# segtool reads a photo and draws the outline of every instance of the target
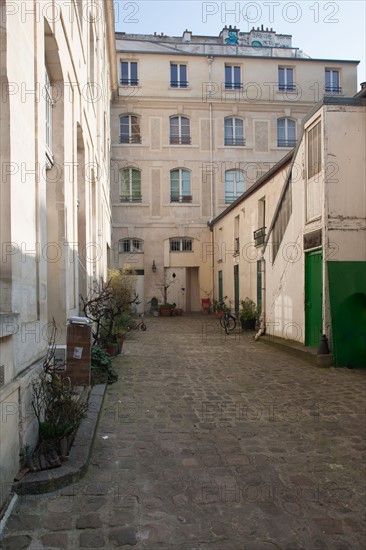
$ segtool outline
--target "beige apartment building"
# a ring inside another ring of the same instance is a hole
[[[66,325],[69,315],[79,315],[79,294],[85,294],[92,283],[106,277],[108,249],[110,245],[110,106],[111,88],[116,81],[113,0],[52,0],[44,2],[0,0],[1,46],[0,68],[1,72],[1,237],[0,386],[1,427],[0,432],[1,493],[0,508],[6,500],[13,480],[19,468],[21,453],[36,443],[38,430],[31,404],[32,380],[41,367],[47,351],[49,325],[54,318],[58,327],[57,344],[66,344]]]
[[[350,96],[356,92],[357,61],[312,59],[292,44],[292,36],[278,34],[272,29],[257,28],[247,32],[226,26],[218,36],[195,36],[187,30],[180,37],[116,33],[118,89],[111,108],[111,157],[113,230],[111,264],[117,267],[128,266],[137,273],[140,311],[148,310],[152,296],[162,301],[160,288],[164,281],[173,282],[168,290],[168,302],[174,302],[187,311],[201,310],[201,299],[217,293],[217,284],[212,275],[212,267],[207,260],[213,246],[207,224],[232,203],[295,146],[301,131],[302,120],[312,106],[325,95]]]

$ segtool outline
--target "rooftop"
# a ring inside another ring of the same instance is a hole
[[[163,34],[132,34],[121,32],[116,32],[117,51],[130,52],[169,53],[195,55],[225,55],[267,57],[283,57],[310,58],[304,52],[292,46],[292,35],[277,34],[272,28],[264,28],[262,24],[261,27],[253,28],[248,32],[242,32],[234,26],[224,27],[217,36],[194,36],[191,31],[185,30],[181,37],[168,36]]]

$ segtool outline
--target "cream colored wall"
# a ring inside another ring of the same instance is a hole
[[[365,158],[366,146],[365,138],[366,126],[366,108],[347,106],[348,107],[327,106],[324,110],[325,123],[327,128],[327,138],[325,143],[326,179],[327,183],[325,190],[327,201],[328,228],[327,235],[327,258],[332,261],[361,261],[366,259],[366,239],[365,235],[366,223],[366,162]]]
[[[258,201],[265,198],[266,204],[266,227],[271,219],[284,183],[286,170],[282,170],[241,202],[226,215],[214,224],[214,237],[215,241],[214,250],[214,278],[215,282],[214,297],[218,300],[218,272],[222,270],[223,280],[223,295],[227,297],[226,303],[234,309],[234,266],[239,264],[239,295],[241,301],[247,297],[257,302],[257,263],[261,258],[261,246],[256,247],[253,236],[254,232],[262,226],[259,218]],[[235,219],[239,215],[239,237],[240,251],[238,255],[234,254]]]
[[[294,160],[296,177],[292,179],[292,213],[277,254],[273,262],[272,235],[265,251],[265,300],[266,334],[303,342],[305,337],[304,328],[304,268],[303,237],[305,214],[305,194],[304,183],[301,175],[305,167],[304,160],[305,150],[303,141]],[[322,222],[316,222],[319,227]],[[310,229],[315,229],[314,223]],[[287,175],[287,170],[283,175]]]
[[[310,104],[320,101],[324,95],[325,75],[325,68],[340,70],[340,84],[342,88],[342,95],[353,96],[357,90],[357,62],[338,62],[323,60],[292,58],[245,58],[225,56],[214,56],[211,80],[213,84],[211,88],[213,102],[231,101],[238,102],[243,102],[252,109],[254,103],[283,101],[306,102]],[[139,86],[128,94],[129,100],[134,101],[142,97],[153,97],[157,100],[177,100],[177,90],[170,87],[170,62],[187,64],[187,73],[189,85],[188,89],[178,90],[183,99],[201,99],[206,102],[209,89],[209,76],[207,56],[178,54],[169,55],[143,53],[117,52],[118,66],[120,61],[137,61],[139,65],[138,70]],[[278,92],[278,66],[294,67],[294,81],[297,86],[297,93]],[[241,67],[242,82],[245,88],[241,91],[231,91],[225,90],[225,64],[231,64]],[[147,42],[146,50],[150,47]]]
[[[74,2],[51,0],[43,14],[35,19],[30,11],[24,17],[24,10],[8,10],[6,3],[1,3],[2,38],[1,77],[3,97],[1,116],[1,141],[6,143],[7,172],[1,179],[1,199],[5,198],[7,208],[0,218],[7,228],[6,251],[8,256],[1,266],[1,297],[6,296],[6,317],[0,311],[0,354],[6,380],[0,390],[0,410],[7,415],[2,418],[0,432],[1,487],[0,508],[9,494],[12,481],[20,466],[19,455],[25,445],[35,446],[37,438],[37,425],[31,407],[32,381],[42,365],[48,343],[47,324],[54,316],[60,329],[58,344],[66,341],[66,318],[72,314],[78,314],[78,272],[72,252],[78,249],[77,216],[77,123],[81,128],[85,149],[85,162],[93,165],[96,173],[95,215],[92,219],[90,182],[86,182],[86,243],[97,242],[100,247],[97,262],[94,256],[87,264],[89,280],[107,275],[107,245],[110,241],[109,168],[109,112],[111,91],[116,80],[114,50],[106,37],[114,35],[113,2],[98,0],[100,16],[94,20],[96,43],[95,76],[98,92],[96,100],[92,102],[87,97],[89,42],[89,23],[84,19],[82,36]],[[46,169],[45,144],[45,56],[54,87],[54,148],[54,165],[51,171]],[[48,21],[46,17],[56,13],[60,16]],[[104,144],[104,114],[106,119],[105,131],[107,137]]]

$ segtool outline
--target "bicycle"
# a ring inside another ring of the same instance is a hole
[[[227,308],[225,303],[221,302],[220,304],[223,308],[223,315],[220,319],[220,324],[227,334],[235,329],[236,325],[236,321],[235,317],[231,314],[229,309]]]
[[[144,313],[142,313],[141,316],[141,321],[138,323],[134,322],[130,324],[127,328],[128,331],[135,330],[147,331],[147,327],[144,321]]]

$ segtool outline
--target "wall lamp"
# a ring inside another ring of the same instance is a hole
[[[155,260],[153,260],[152,267],[152,271],[154,274],[157,270],[156,263],[155,265]]]

